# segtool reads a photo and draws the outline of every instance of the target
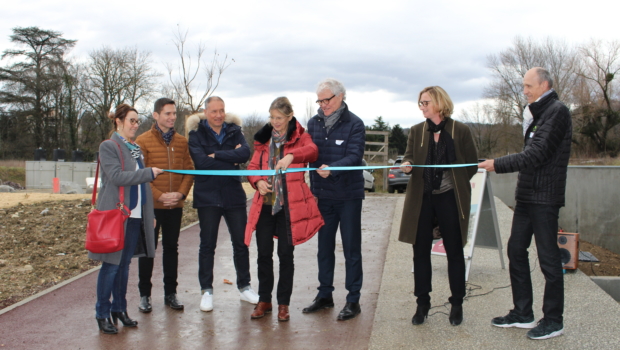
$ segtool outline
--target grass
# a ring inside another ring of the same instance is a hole
[[[25,160],[0,160],[0,167],[18,167],[25,168]]]
[[[605,157],[603,158],[574,158],[570,159],[569,164],[570,165],[594,166],[620,166],[620,158]]]
[[[25,168],[21,167],[14,167],[0,166],[0,178],[3,182],[10,181],[21,184],[23,186],[25,186]]]

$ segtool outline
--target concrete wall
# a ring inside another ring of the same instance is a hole
[[[57,176],[60,181],[65,181],[74,182],[85,189],[86,185],[85,178],[95,176],[97,163],[77,162],[34,161],[26,161],[26,189],[52,189],[52,179]]]
[[[559,226],[565,231],[580,233],[580,238],[620,254],[620,189],[618,185],[620,181],[620,166],[569,166],[568,171],[565,207],[560,210]],[[517,174],[498,174],[492,173],[491,178],[494,195],[512,207],[515,203],[514,192],[517,180]]]

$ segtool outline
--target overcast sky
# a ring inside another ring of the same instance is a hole
[[[216,94],[224,98],[227,110],[243,117],[255,112],[265,116],[272,100],[284,94],[290,98],[300,119],[305,116],[306,100],[316,101],[315,86],[321,78],[331,77],[341,80],[347,88],[347,101],[351,110],[370,125],[379,114],[388,122],[406,127],[422,121],[422,115],[416,105],[418,91],[429,85],[440,85],[450,94],[459,111],[480,99],[490,76],[485,64],[487,56],[508,48],[516,36],[542,39],[548,36],[579,44],[591,38],[613,40],[620,38],[617,22],[620,6],[616,1],[592,1],[577,3],[562,1],[502,1],[492,0],[470,1],[384,1],[375,2],[353,1],[150,1],[134,0],[95,2],[61,0],[49,1],[3,1],[0,29],[0,47],[2,51],[10,47],[11,28],[33,26],[62,32],[65,38],[79,40],[70,55],[83,58],[91,50],[105,46],[120,48],[132,46],[152,52],[155,69],[165,74],[164,62],[176,63],[178,57],[171,41],[178,25],[189,32],[188,44],[191,49],[202,41],[210,52],[216,50],[236,60],[224,74]]]

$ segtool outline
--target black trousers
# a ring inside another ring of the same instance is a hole
[[[178,242],[183,212],[183,208],[175,208],[171,209],[155,209],[156,224],[154,237],[155,241],[155,247],[157,248],[160,229],[162,233],[162,250],[164,293],[167,295],[176,293],[177,285],[178,255]],[[142,257],[138,259],[139,269],[139,281],[138,285],[141,296],[151,296],[152,285],[151,280],[154,263],[154,258]]]
[[[465,265],[462,240],[459,219],[459,211],[453,189],[442,194],[424,195],[417,229],[416,242],[413,247],[414,257],[414,294],[417,298],[417,304],[430,304],[430,293],[432,289],[432,277],[431,254],[433,236],[434,218],[438,218],[439,226],[448,261],[448,273],[451,295],[449,302],[453,305],[462,305],[466,293],[465,284]]]
[[[509,239],[507,251],[509,259],[509,268],[512,287],[514,310],[519,315],[528,317],[533,315],[532,305],[533,301],[533,295],[528,252],[532,237],[534,235],[540,266],[546,281],[543,300],[543,308],[544,318],[559,323],[563,322],[564,293],[563,276],[560,250],[557,243],[558,229],[559,206],[542,205],[517,202],[515,208],[512,226],[511,235]]]
[[[343,251],[345,259],[345,287],[348,291],[346,301],[356,303],[360,300],[363,281],[361,221],[362,205],[362,199],[342,200],[320,199],[318,203],[318,207],[324,220],[325,224],[318,232],[318,250],[317,254],[319,287],[317,296],[323,298],[331,298],[335,289],[333,285],[335,264],[336,235],[339,228],[340,229]]]
[[[246,207],[232,208],[225,209],[220,207],[202,207],[197,209],[199,219],[200,231],[199,264],[199,281],[202,290],[213,289],[213,272],[215,251],[217,244],[219,225],[222,217],[224,217],[226,223],[230,234],[233,250],[233,260],[237,276],[237,286],[239,290],[250,285],[249,254],[248,247],[244,244],[245,234],[245,229],[247,221]]]
[[[259,297],[259,301],[271,303],[274,283],[273,257],[274,241],[274,237],[277,237],[277,250],[279,261],[279,277],[277,289],[277,300],[279,305],[289,305],[293,288],[294,266],[294,246],[290,244],[287,235],[287,229],[284,208],[274,215],[271,214],[272,206],[267,205],[263,205],[259,219],[256,228],[256,237],[258,252],[258,259],[257,257],[259,287],[258,291]]]

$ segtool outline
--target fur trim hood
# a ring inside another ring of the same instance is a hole
[[[200,112],[192,115],[187,118],[186,123],[186,128],[187,132],[193,131],[197,130],[199,124],[201,120],[205,120],[206,118],[204,112]],[[241,127],[242,125],[242,121],[240,117],[235,114],[230,113],[226,113],[224,122],[230,124],[235,124]]]

